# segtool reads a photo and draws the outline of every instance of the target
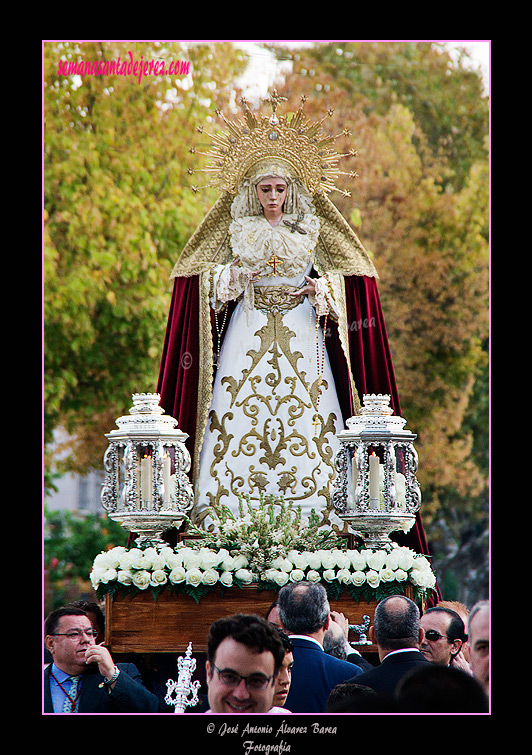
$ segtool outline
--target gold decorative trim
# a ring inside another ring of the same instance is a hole
[[[227,130],[223,133],[210,135],[211,143],[209,152],[202,153],[212,161],[202,170],[213,175],[212,185],[236,195],[244,177],[252,178],[262,171],[260,164],[267,161],[276,165],[272,170],[280,170],[290,179],[298,177],[312,194],[338,191],[349,197],[349,193],[336,187],[334,182],[342,174],[354,178],[357,174],[353,171],[346,173],[337,169],[338,160],[343,157],[356,156],[356,151],[352,149],[344,154],[337,153],[333,145],[338,136],[351,134],[346,128],[336,136],[326,135],[322,128],[323,121],[335,113],[331,109],[323,119],[313,122],[306,121],[302,110],[307,97],[301,97],[301,106],[296,113],[278,117],[276,112],[280,101],[287,100],[275,91],[264,101],[270,104],[272,111],[271,117],[255,115],[250,109],[243,98],[244,120],[228,121],[217,108],[216,112],[222,119]],[[205,133],[204,127],[200,126],[198,132]],[[199,191],[194,185],[193,190]]]

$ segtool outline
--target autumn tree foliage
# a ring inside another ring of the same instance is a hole
[[[355,146],[359,157],[345,162],[345,170],[356,170],[357,179],[344,178],[343,184],[352,196],[330,195],[334,202],[348,218],[372,256],[380,276],[379,285],[403,414],[412,430],[418,433],[419,477],[424,495],[423,516],[428,525],[444,511],[459,531],[464,521],[484,517],[487,468],[487,409],[488,277],[488,103],[479,75],[466,67],[465,53],[455,62],[441,45],[385,42],[317,45],[310,50],[278,53],[294,59],[293,69],[282,92],[296,108],[300,95],[306,95],[309,118],[332,107],[335,115],[326,125],[337,133],[350,128],[350,136],[336,140],[341,153]]]
[[[380,274],[379,286],[404,417],[418,437],[424,520],[428,525],[444,511],[449,520],[482,516],[487,470],[488,216],[488,102],[479,74],[469,67],[466,53],[453,60],[443,46],[432,43],[354,42],[313,45],[309,50],[275,48],[276,55],[292,61],[292,69],[278,89],[287,99],[282,111],[298,109],[301,95],[309,96],[305,108],[310,120],[335,110],[325,127],[335,133],[352,132],[336,140],[340,153],[356,147],[359,157],[345,160],[344,171],[356,171],[359,177],[338,179],[352,196],[330,195],[369,251]],[[105,444],[104,434],[129,404],[132,391],[155,389],[171,290],[168,277],[179,251],[215,199],[209,191],[192,194],[190,170],[202,165],[189,148],[205,146],[195,128],[214,120],[214,106],[227,110],[238,102],[233,83],[245,63],[231,43],[185,44],[175,43],[44,43],[44,168],[45,402],[46,442],[60,425],[76,438],[69,468],[100,467]],[[59,74],[59,61],[118,59],[191,61],[189,76],[80,76]]]
[[[133,391],[155,391],[171,291],[169,275],[181,249],[215,198],[207,193],[193,195],[189,170],[197,166],[191,150],[200,138],[195,128],[212,117],[213,91],[224,100],[230,99],[230,84],[244,63],[231,44],[189,46],[176,43],[44,43],[44,386],[45,440],[49,449],[54,429],[61,426],[70,434],[71,453],[64,467],[81,470],[101,466],[106,433],[114,427],[114,419],[129,408]],[[106,62],[156,62],[190,64],[188,76],[150,75],[140,78],[130,73],[107,75],[64,75],[65,63],[98,63],[104,71]]]

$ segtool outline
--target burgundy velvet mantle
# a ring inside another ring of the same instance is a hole
[[[210,355],[199,354],[199,277],[175,278],[161,362],[157,391],[161,396],[160,403],[166,413],[177,419],[179,428],[190,436],[186,444],[192,456],[194,452],[200,359],[210,360]],[[401,413],[394,373],[379,295],[375,279],[361,276],[345,277],[347,311],[352,371],[360,402],[365,393],[389,393],[395,414]],[[345,420],[354,414],[344,353],[341,347],[336,327],[329,319],[326,342],[342,410]],[[418,512],[414,526],[408,534],[397,533],[393,536],[396,541],[426,555],[428,550],[422,523]],[[213,338],[217,339],[214,327]]]

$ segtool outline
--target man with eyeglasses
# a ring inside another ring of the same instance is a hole
[[[424,636],[418,648],[429,661],[441,666],[448,666],[452,665],[454,657],[458,655],[463,644],[467,639],[464,623],[460,616],[453,610],[444,607],[436,606],[425,611],[420,620],[420,624],[424,632]]]
[[[93,627],[88,615],[83,609],[69,606],[54,610],[45,621],[45,644],[52,656],[54,662],[46,667],[44,674],[44,713],[158,713],[158,699],[143,686],[140,674],[133,663],[115,664],[109,651],[101,644],[96,644],[97,631]]]
[[[211,626],[208,639],[206,669],[209,709],[207,713],[243,714],[258,713],[289,713],[286,709],[274,706],[275,680],[285,657],[285,648],[277,630],[262,617],[249,614],[237,614],[215,621]]]

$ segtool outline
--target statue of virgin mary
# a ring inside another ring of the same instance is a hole
[[[213,169],[222,193],[182,251],[172,273],[174,284],[157,389],[165,412],[177,418],[180,429],[187,433],[192,462],[191,477],[195,492],[194,522],[208,526],[209,507],[224,505],[237,512],[239,494],[254,502],[270,495],[300,507],[304,518],[313,508],[324,525],[342,529],[332,504],[336,434],[344,428],[346,419],[359,413],[361,397],[367,393],[389,393],[395,414],[401,413],[377,284],[377,272],[363,245],[328,197],[339,156],[331,146],[333,138],[321,135],[321,123],[305,123],[302,106],[291,118],[277,117],[278,95],[271,96],[272,116],[257,117],[246,107],[244,123],[227,122],[226,137],[216,137]],[[428,553],[420,518],[411,531],[398,540],[419,552]]]

